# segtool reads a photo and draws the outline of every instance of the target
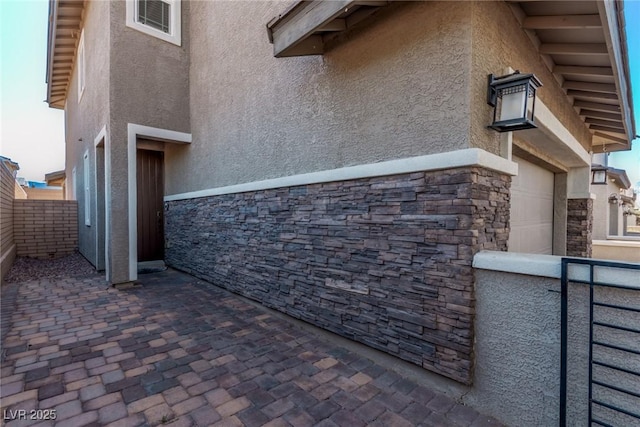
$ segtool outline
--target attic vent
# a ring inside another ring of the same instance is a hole
[[[170,4],[160,0],[138,0],[138,22],[166,33],[170,33]]]

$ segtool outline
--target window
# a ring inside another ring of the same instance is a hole
[[[181,45],[181,0],[127,0],[126,7],[126,25],[131,28],[135,29],[144,33],[177,45]]]
[[[168,34],[169,32],[169,17],[171,5],[165,1],[157,0],[138,0],[137,19],[139,23],[144,24]]]
[[[89,154],[87,150],[84,155],[84,203],[85,221],[85,225],[89,226],[91,225],[90,214],[91,216],[90,201],[90,165]]]
[[[82,31],[79,42],[78,47],[77,61],[78,77],[78,103],[81,99],[85,88],[85,79],[86,75],[85,70],[86,69],[85,62],[84,32]]]

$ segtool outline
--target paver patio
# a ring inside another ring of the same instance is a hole
[[[348,349],[210,284],[173,270],[141,276],[142,287],[120,290],[107,287],[102,277],[44,280],[6,285],[3,290],[2,308],[3,336],[0,400],[4,425],[73,426],[209,426],[364,426],[479,426],[500,425],[496,421],[429,389]],[[41,419],[55,414],[55,420]]]

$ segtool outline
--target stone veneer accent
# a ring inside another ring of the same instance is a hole
[[[593,199],[571,199],[567,200],[567,245],[566,252],[567,256],[591,258],[592,254],[593,209]]]
[[[166,264],[185,271],[295,317],[467,384],[471,384],[473,364],[474,277],[472,263],[474,254],[480,250],[507,250],[508,235],[510,176],[475,167],[351,180],[166,202]]]

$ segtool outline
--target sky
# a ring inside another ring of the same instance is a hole
[[[46,173],[64,169],[64,114],[62,110],[51,109],[44,101],[46,97],[46,53],[48,0],[0,0],[0,154],[20,164],[19,176],[36,181],[43,181]],[[640,21],[640,0],[625,0],[625,9],[631,78],[634,97],[636,133],[640,133],[640,25],[632,25]],[[633,184],[640,182],[640,139],[636,139],[631,152],[611,153],[609,165],[626,170]]]
[[[640,0],[625,0],[625,13],[626,27],[630,73],[630,78],[632,86],[636,134],[640,134],[640,24]],[[640,189],[640,139],[636,138],[633,143],[631,151],[612,153],[609,159],[609,165],[621,169],[625,169],[632,183],[638,192]]]
[[[46,51],[48,8],[48,0],[0,0],[0,155],[10,158],[21,166],[18,175],[29,180],[43,181],[46,173],[61,170],[65,168],[64,129],[64,111],[49,108],[46,100]]]

